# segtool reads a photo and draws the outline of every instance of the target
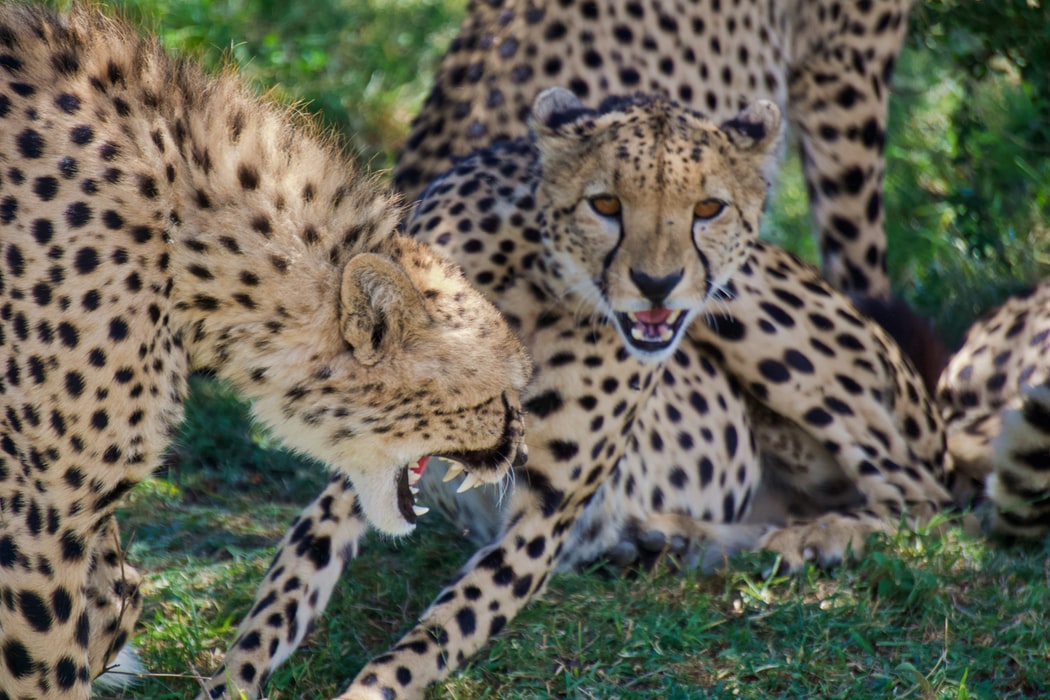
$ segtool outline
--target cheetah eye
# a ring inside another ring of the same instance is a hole
[[[717,199],[707,199],[697,203],[694,207],[694,215],[697,219],[704,220],[709,220],[715,218],[722,212],[725,207],[725,203]]]
[[[605,217],[618,217],[623,209],[619,198],[613,195],[605,194],[589,197],[589,202],[593,210],[598,214]]]

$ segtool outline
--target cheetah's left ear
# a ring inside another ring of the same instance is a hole
[[[355,255],[346,265],[342,274],[339,317],[343,338],[352,347],[355,358],[362,364],[368,366],[376,364],[383,356],[402,344],[416,329],[427,325],[430,321],[421,296],[402,268],[385,256],[369,253]]]
[[[745,108],[734,118],[721,124],[720,129],[729,136],[730,140],[741,150],[765,155],[770,153],[776,144],[780,134],[781,112],[776,104],[767,100],[758,100]]]

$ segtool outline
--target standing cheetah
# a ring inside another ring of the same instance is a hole
[[[401,209],[299,116],[256,100],[230,75],[212,78],[135,35],[124,23],[78,4],[65,16],[25,4],[0,4],[0,408],[0,698],[87,699],[91,683],[123,644],[138,615],[137,575],[121,556],[113,513],[123,494],[153,471],[181,417],[188,373],[207,368],[254,400],[254,414],[288,444],[332,466],[340,492],[359,516],[392,535],[409,532],[416,519],[412,489],[421,456],[444,453],[464,462],[477,480],[493,481],[524,460],[519,397],[531,370],[521,345],[491,304],[469,286],[460,272],[422,244],[395,234]],[[300,553],[320,568],[341,554],[320,534],[303,543]]]

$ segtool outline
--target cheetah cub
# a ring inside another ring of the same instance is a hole
[[[212,79],[190,63],[172,59],[155,41],[140,39],[125,23],[82,5],[61,16],[39,7],[2,3],[0,14],[0,398],[0,698],[88,699],[91,683],[124,644],[140,610],[135,571],[122,560],[113,512],[121,497],[155,468],[181,417],[188,373],[207,368],[254,400],[254,414],[289,445],[331,465],[369,522],[387,534],[405,534],[415,523],[414,487],[424,455],[441,454],[462,462],[480,482],[495,481],[524,459],[519,395],[532,369],[521,346],[493,306],[471,288],[459,271],[425,246],[394,233],[401,212],[396,201],[359,174],[335,145],[289,111],[261,103],[229,75]],[[319,536],[308,544],[318,565],[339,555]]]

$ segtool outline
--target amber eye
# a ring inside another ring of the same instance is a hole
[[[594,196],[589,199],[589,203],[596,213],[602,216],[609,217],[616,217],[621,213],[622,207],[619,198],[613,195],[604,194]]]
[[[694,207],[694,215],[697,219],[708,220],[716,217],[721,213],[725,206],[724,202],[717,199],[707,199],[697,203]]]

